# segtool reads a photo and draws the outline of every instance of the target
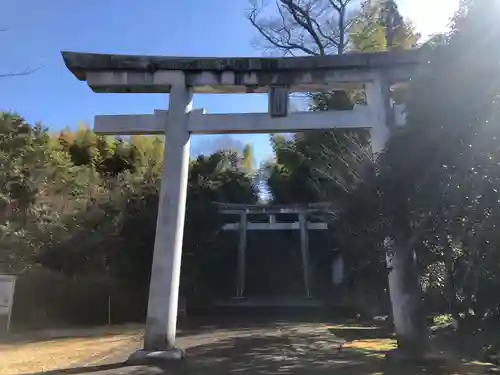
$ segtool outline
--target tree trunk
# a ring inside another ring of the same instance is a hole
[[[399,353],[406,358],[415,359],[422,358],[428,348],[428,337],[426,324],[421,305],[420,296],[421,291],[415,253],[408,245],[408,241],[400,238],[395,240],[388,250],[388,255],[389,289]]]

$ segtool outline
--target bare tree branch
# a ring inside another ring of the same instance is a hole
[[[14,77],[19,76],[23,76],[28,75],[34,73],[42,68],[42,66],[40,66],[36,68],[25,68],[24,70],[16,72],[8,73],[0,73],[0,79]],[[2,28],[1,27],[0,32],[4,32],[8,30],[8,28]]]
[[[300,51],[309,55],[317,55],[318,53],[307,46],[293,35],[293,30],[287,17],[288,16],[278,5],[278,12],[280,16],[280,19],[271,19],[264,21],[259,17],[261,9],[255,7],[249,14],[248,19],[261,35],[270,45],[272,47],[281,51],[285,55],[294,55],[294,51]]]
[[[321,40],[318,35],[318,34],[314,28],[312,20],[309,9],[299,7],[298,5],[294,3],[294,0],[281,0],[281,2],[286,8],[290,13],[297,24],[304,28],[307,33],[312,37],[317,47],[319,55],[324,55],[325,53],[324,47]]]
[[[274,49],[285,55],[303,54],[310,55],[317,55],[340,54],[344,52],[348,41],[347,35],[352,22],[348,12],[348,7],[355,0],[276,0],[275,7],[270,9],[267,2],[256,0],[250,0],[251,8],[247,16],[252,25],[256,28],[265,43],[264,49]]]
[[[12,77],[29,75],[33,73],[34,73],[42,68],[42,66],[38,66],[40,67],[30,69],[28,68],[24,69],[24,70],[17,72],[8,73],[0,74],[0,79]]]

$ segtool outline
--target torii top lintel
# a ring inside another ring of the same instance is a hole
[[[186,82],[194,92],[207,93],[228,93],[267,92],[270,86],[287,86],[290,91],[319,91],[334,84],[364,82],[369,80],[368,75],[374,71],[383,71],[393,80],[407,80],[423,57],[420,49],[411,50],[373,53],[351,53],[342,55],[289,57],[275,58],[221,58],[173,57],[62,52],[63,59],[67,67],[80,81],[86,81],[93,91],[115,93],[149,93],[170,92],[172,71],[184,71]]]

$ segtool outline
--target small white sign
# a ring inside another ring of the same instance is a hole
[[[6,330],[9,331],[10,325],[11,317],[14,295],[16,277],[11,275],[0,275],[0,315],[6,315],[7,317]]]

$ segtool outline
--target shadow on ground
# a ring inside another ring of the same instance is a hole
[[[316,314],[311,316],[307,315],[287,317],[280,317],[267,314],[262,316],[247,316],[243,317],[239,316],[226,316],[222,319],[218,316],[210,318],[204,317],[191,317],[179,325],[177,336],[180,337],[205,332],[213,331],[222,329],[226,330],[249,331],[253,331],[259,329],[273,328],[277,326],[293,324],[297,325],[304,324],[328,324],[329,320],[327,317]],[[343,324],[350,326],[360,322],[354,319],[342,319]],[[338,324],[339,320],[338,317],[335,322],[331,322],[332,326]]]
[[[354,327],[342,326],[338,327],[293,325],[275,326],[265,332],[251,333],[236,336],[226,335],[209,343],[189,342],[188,347],[188,357],[185,361],[173,363],[164,368],[150,367],[125,367],[121,363],[56,371],[33,373],[28,375],[76,375],[80,374],[119,375],[151,375],[155,374],[186,375],[259,374],[266,375],[319,375],[335,373],[347,375],[414,374],[485,374],[493,368],[486,365],[471,363],[462,363],[455,366],[418,368],[390,365],[385,359],[385,351],[395,344],[387,332],[380,328],[358,326]]]

